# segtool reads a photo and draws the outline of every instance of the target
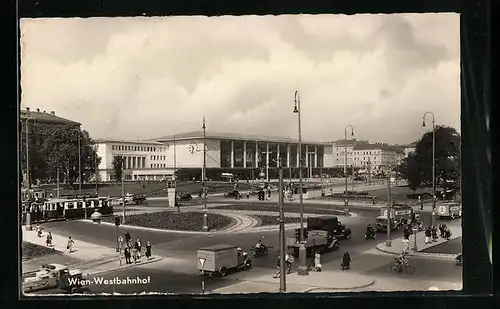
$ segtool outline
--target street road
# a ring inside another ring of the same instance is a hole
[[[197,249],[204,246],[219,244],[236,244],[245,250],[249,251],[259,238],[264,237],[264,243],[271,248],[268,256],[255,259],[255,267],[276,268],[275,258],[278,248],[278,230],[256,233],[217,234],[213,235],[204,235],[130,229],[129,232],[133,239],[139,238],[144,243],[151,240],[153,253],[166,257],[182,258],[195,262]],[[46,224],[45,229],[61,236],[70,236],[75,239],[110,247],[116,247],[116,227],[102,224],[94,224],[77,221],[67,221],[65,222],[55,222]],[[348,226],[352,231],[352,239],[341,241],[340,250],[324,254],[322,258],[324,262],[337,259],[346,251],[355,254],[375,247],[377,243],[386,239],[386,234],[378,234],[377,240],[364,240],[364,234],[367,224],[374,223],[374,219],[379,212],[372,212],[371,217],[367,211],[366,216],[350,217]],[[422,213],[424,222],[430,222],[430,214]],[[392,238],[402,237],[402,232],[393,231]],[[172,271],[186,271],[176,266],[172,266]],[[119,234],[123,235],[124,229],[119,227]],[[166,270],[171,266],[166,265]],[[343,217],[339,216],[341,222]],[[74,247],[78,247],[77,242]]]

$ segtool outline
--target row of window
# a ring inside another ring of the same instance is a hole
[[[163,160],[166,160],[166,156],[163,156],[151,155],[151,160],[161,160],[159,161]]]
[[[123,151],[131,151],[150,152],[166,152],[168,148],[164,147],[144,146],[121,145],[112,145],[112,150]]]
[[[166,164],[150,164],[150,168],[166,168]]]

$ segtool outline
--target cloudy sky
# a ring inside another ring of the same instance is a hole
[[[426,130],[421,125],[423,112],[430,110],[435,113],[437,123],[460,128],[459,14],[410,14],[406,15],[301,15],[226,17],[101,18],[21,19],[21,66],[22,106],[56,111],[57,115],[77,121],[96,138],[108,137],[125,139],[148,138],[201,129],[202,116],[206,117],[208,131],[245,133],[288,137],[297,135],[297,118],[293,111],[295,90],[299,90],[301,101],[303,138],[309,140],[333,140],[343,137],[345,124],[353,124],[357,138],[393,143],[406,143],[414,141]]]

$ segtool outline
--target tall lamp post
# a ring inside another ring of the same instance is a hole
[[[389,164],[388,178],[387,180],[388,192],[388,198],[387,217],[386,215],[387,221],[387,234],[386,247],[391,247],[392,245],[391,235],[392,227],[391,216],[392,218],[392,202],[391,183],[393,182],[392,173],[392,168]]]
[[[122,224],[124,224],[126,223],[126,219],[125,200],[125,191],[124,180],[125,176],[124,173],[125,169],[124,167],[125,161],[125,157],[122,156],[120,159],[121,161],[121,177],[122,195],[122,207],[123,213]]]
[[[279,176],[279,227],[280,263],[280,292],[286,292],[286,283],[285,264],[286,266],[285,259],[285,230],[284,226],[285,222],[284,215],[284,192],[283,177],[283,173],[282,160],[278,158]]]
[[[82,179],[81,152],[81,132],[79,127],[77,127],[78,139],[78,157],[79,177],[79,194],[80,198],[83,198],[82,193],[82,185],[83,179]],[[85,202],[84,204],[84,214],[86,220],[87,218],[87,208]]]
[[[300,212],[300,235],[299,242],[300,240],[299,255],[299,260],[298,275],[308,275],[307,258],[306,254],[306,250],[304,242],[304,229],[303,206],[303,196],[302,169],[303,163],[302,152],[301,129],[301,116],[300,99],[299,92],[295,90],[295,106],[293,112],[298,115],[298,142],[299,160],[298,164],[299,168],[299,190]]]
[[[208,230],[208,224],[207,203],[207,196],[206,183],[205,185],[206,179],[206,132],[205,117],[203,117],[203,123],[202,127],[203,131],[203,165],[202,182],[202,186],[204,198],[203,222],[203,231],[207,232]]]
[[[347,162],[347,129],[350,128],[351,130],[351,136],[354,136],[354,130],[352,125],[349,124],[345,126],[345,132],[344,139],[345,145],[344,150],[345,158],[344,165],[345,185],[345,199],[344,204],[346,209],[348,206],[348,181]]]
[[[435,157],[435,118],[434,113],[433,113],[429,111],[425,113],[424,112],[422,126],[424,127],[426,126],[425,119],[429,113],[432,117],[432,215],[431,219],[432,225],[435,225],[435,215],[436,193],[436,185],[435,180],[436,182],[435,167],[436,160]]]
[[[291,165],[289,161],[291,157],[289,153],[287,162],[289,167],[289,184],[291,190],[292,180],[292,169]],[[288,147],[287,152],[291,152],[291,139],[289,135],[288,137]]]
[[[29,157],[29,138],[28,121],[32,119],[34,123],[34,119],[30,117],[28,118],[27,118],[25,122],[26,138],[26,176],[27,192],[28,202],[30,198],[30,187],[31,189],[30,176]]]

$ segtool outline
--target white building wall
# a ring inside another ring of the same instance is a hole
[[[335,167],[343,167],[345,163],[345,146],[334,146],[334,152],[333,154]],[[353,146],[347,146],[347,165],[352,167],[353,163]]]
[[[179,140],[175,141],[175,154],[176,160],[175,164],[177,169],[186,168],[203,168],[203,139],[199,140]],[[211,168],[220,167],[220,140],[207,140],[206,141],[207,148],[206,167]],[[170,169],[174,167],[174,141],[170,141],[164,143],[169,148],[167,165]]]
[[[336,163],[335,159],[336,159],[334,152],[334,148],[336,148],[332,145],[324,145],[324,166],[325,168],[336,167]]]

